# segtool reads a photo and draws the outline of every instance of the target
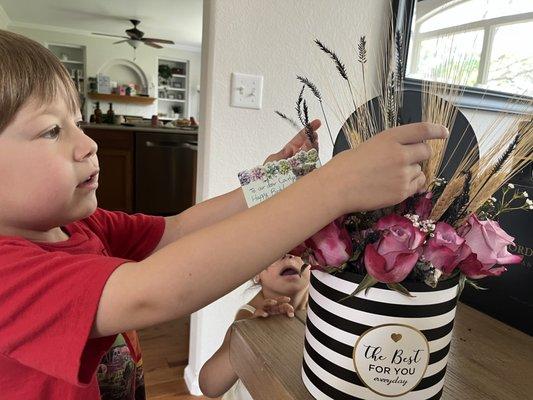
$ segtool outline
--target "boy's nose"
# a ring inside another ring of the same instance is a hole
[[[77,161],[82,161],[96,154],[98,147],[96,143],[88,136],[81,130],[78,138],[78,142],[76,147],[74,156]]]

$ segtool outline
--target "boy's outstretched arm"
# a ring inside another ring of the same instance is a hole
[[[219,222],[191,233],[157,251],[141,262],[123,264],[112,273],[103,290],[92,332],[93,337],[104,336],[132,329],[138,329],[182,316],[195,311],[234,289],[339,216],[350,212],[375,209],[399,203],[409,196],[423,189],[425,181],[419,163],[429,158],[430,151],[424,140],[447,137],[446,129],[438,125],[419,123],[394,128],[377,135],[354,150],[342,152],[323,167],[303,177],[280,193],[262,203]]]
[[[161,240],[155,251],[176,240],[185,235],[229,217],[247,208],[242,190],[240,187],[228,193],[202,202],[177,215],[165,218],[166,222],[166,226],[165,231]],[[314,135],[314,139],[313,143],[310,142],[304,128],[297,134],[278,152],[269,156],[265,162],[289,158],[301,150],[307,150],[318,145],[316,130],[321,126],[320,120],[313,120],[310,124]]]

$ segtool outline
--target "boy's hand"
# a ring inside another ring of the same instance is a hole
[[[290,158],[301,150],[309,150],[312,148],[316,148],[318,151],[318,136],[316,131],[321,125],[320,120],[316,119],[310,122],[311,128],[313,132],[313,143],[311,143],[306,133],[305,128],[303,129],[290,141],[278,152],[269,156],[265,161],[265,163],[278,160]]]
[[[342,152],[335,157],[325,166],[317,171],[324,177],[323,183],[333,188],[327,193],[332,195],[331,201],[339,207],[340,215],[356,211],[374,210],[398,204],[408,197],[425,189],[426,178],[422,172],[420,163],[430,158],[431,154],[430,147],[423,141],[435,139],[444,139],[449,135],[446,128],[440,125],[428,123],[415,123],[389,129],[375,136],[355,149]]]
[[[294,317],[294,308],[290,303],[289,305],[290,299],[289,297],[280,297],[273,299],[265,299],[263,302],[262,307],[256,309],[253,318],[262,317],[266,317],[274,315],[284,314],[291,318]]]

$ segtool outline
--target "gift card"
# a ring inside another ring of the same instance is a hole
[[[320,162],[318,157],[318,153],[316,149],[312,149],[308,151],[301,151],[291,158],[267,163],[265,165],[259,166],[240,172],[238,176],[248,207],[254,206],[271,197],[285,188],[297,180],[301,176],[305,175],[320,166]]]

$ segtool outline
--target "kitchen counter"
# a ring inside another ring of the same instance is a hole
[[[166,128],[162,127],[158,128],[149,127],[129,126],[118,125],[108,124],[86,124],[82,125],[82,129],[116,130],[117,131],[140,132],[163,133],[171,133],[186,134],[197,135],[199,129],[193,129],[185,127],[171,128]]]

